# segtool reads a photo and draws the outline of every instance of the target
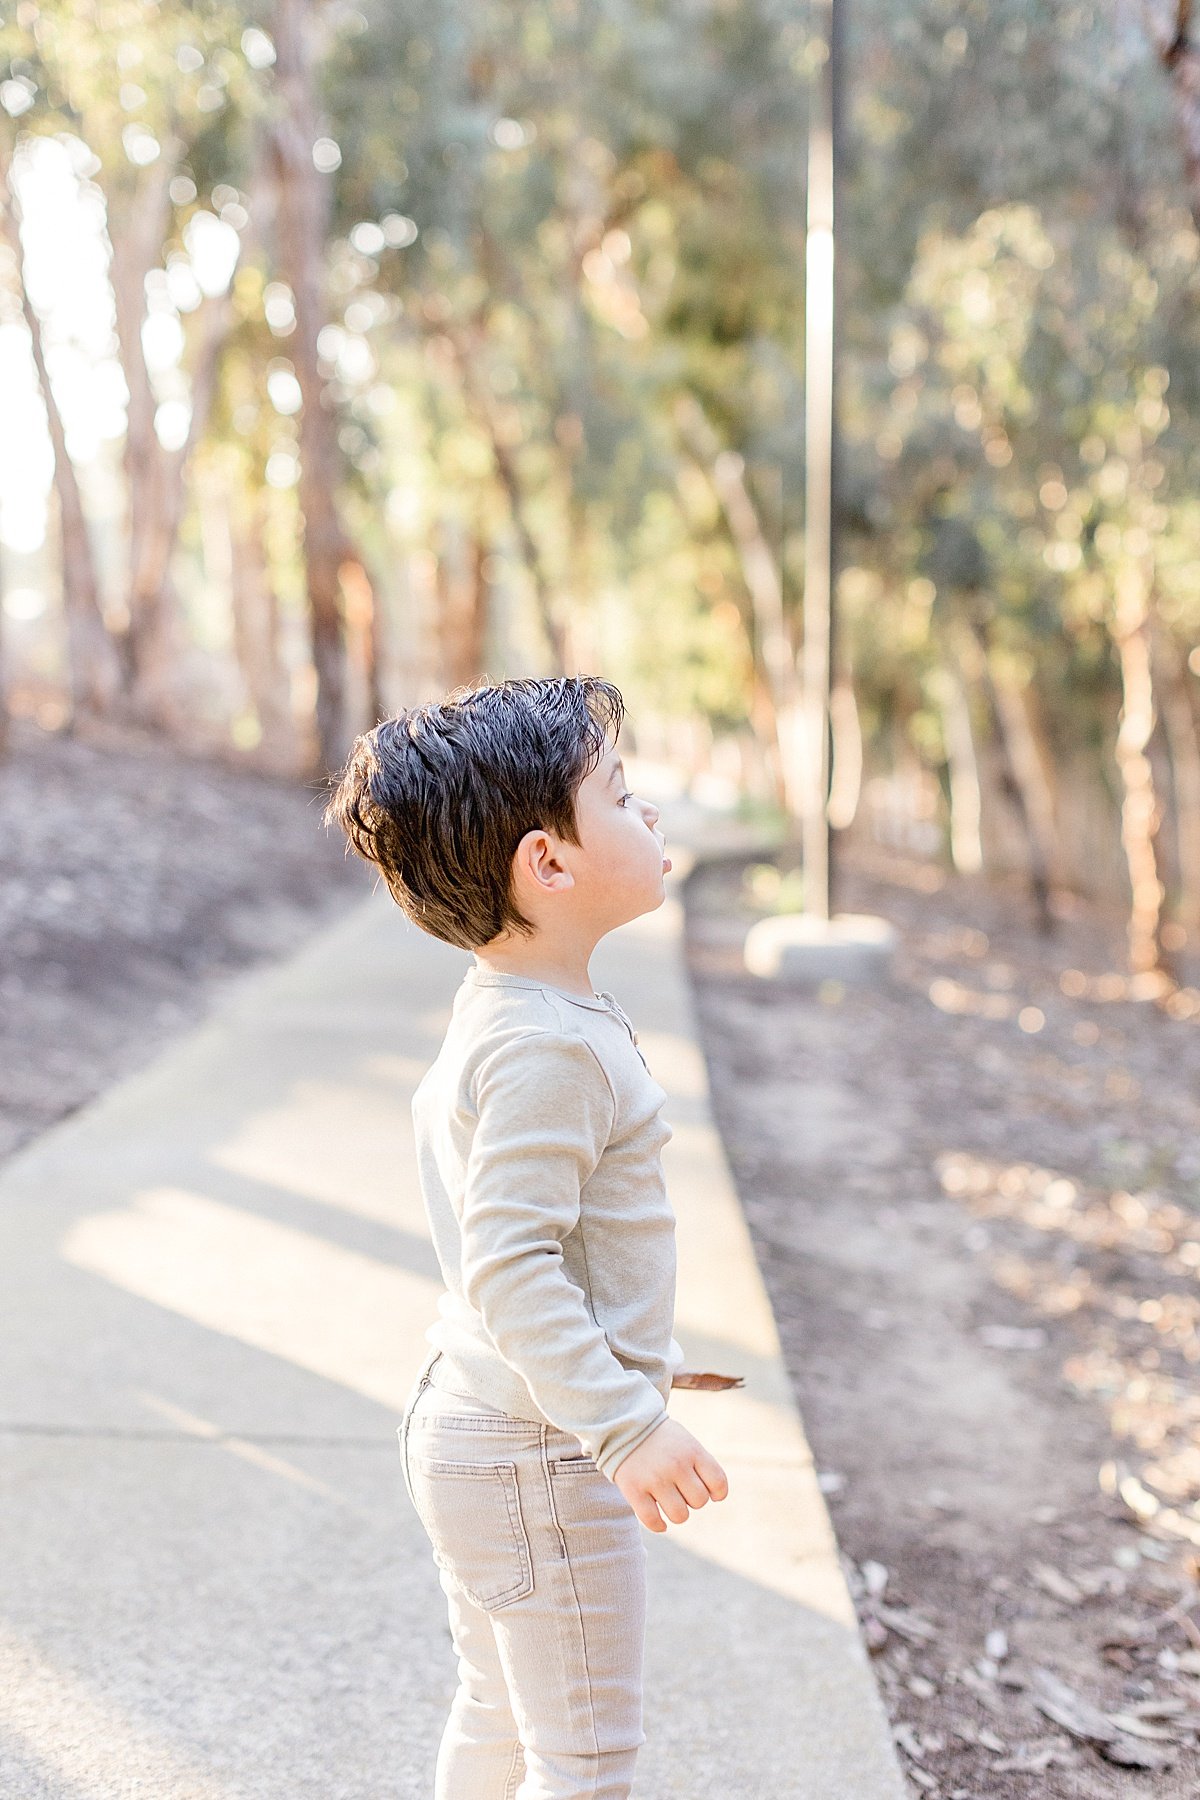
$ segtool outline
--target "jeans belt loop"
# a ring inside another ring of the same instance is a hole
[[[411,1481],[408,1472],[408,1441],[413,1411],[425,1389],[431,1385],[432,1369],[443,1353],[438,1349],[426,1362],[422,1369],[419,1383],[411,1404],[405,1412],[400,1433],[401,1451],[406,1483]]]

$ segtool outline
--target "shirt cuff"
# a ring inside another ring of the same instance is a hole
[[[619,1464],[652,1433],[668,1414],[668,1409],[662,1402],[657,1390],[653,1390],[655,1399],[659,1404],[659,1411],[648,1421],[634,1422],[617,1436],[596,1459],[598,1469],[611,1481]]]

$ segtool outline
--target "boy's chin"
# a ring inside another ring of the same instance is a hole
[[[609,925],[605,928],[606,932],[617,930],[635,920],[659,909],[666,899],[665,887],[661,887],[657,893],[652,892],[630,898],[628,904],[622,907]]]

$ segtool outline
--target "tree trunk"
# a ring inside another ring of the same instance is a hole
[[[983,865],[981,826],[982,810],[980,774],[972,728],[967,690],[952,642],[948,638],[942,643],[943,657],[935,686],[942,717],[949,775],[950,843],[952,863],[959,873],[974,875],[981,872]]]
[[[801,740],[797,673],[786,623],[781,569],[769,545],[746,481],[743,457],[722,448],[716,433],[695,396],[687,392],[677,397],[674,408],[675,423],[689,455],[712,485],[725,518],[750,598],[754,627],[749,634],[756,675],[754,724],[757,731],[766,732],[770,766],[777,771],[781,805],[792,818],[797,817],[803,798],[800,761]]]
[[[1016,811],[1027,846],[1029,878],[1037,928],[1042,935],[1052,935],[1056,926],[1050,906],[1052,845],[1052,808],[1020,693],[995,678],[990,651],[990,637],[985,619],[973,608],[965,616],[970,635],[960,634],[967,677],[977,679],[984,694],[1004,774],[1005,789]]]
[[[448,321],[442,321],[437,332],[450,347],[469,408],[488,439],[497,475],[505,494],[524,563],[534,589],[535,605],[555,675],[568,674],[568,648],[565,635],[556,616],[551,586],[545,571],[544,559],[528,522],[524,493],[514,457],[493,397],[476,369],[475,350],[483,341],[482,329],[477,324],[469,340],[463,332],[454,330]]]
[[[1177,914],[1180,923],[1191,930],[1200,927],[1200,736],[1191,697],[1187,663],[1177,640],[1167,627],[1160,628],[1155,637],[1161,676],[1159,687],[1163,722],[1169,746],[1174,794],[1180,893]]]
[[[27,329],[53,450],[53,482],[58,501],[64,610],[67,635],[67,663],[69,694],[68,733],[82,715],[101,716],[109,712],[120,687],[120,661],[103,619],[99,579],[76,472],[67,450],[64,426],[46,367],[40,320],[30,300],[25,280],[23,247],[20,234],[20,203],[11,179],[11,157],[5,143],[0,139],[0,226],[14,258],[18,296]]]
[[[860,717],[857,704],[852,670],[846,669],[835,680],[830,692],[830,783],[827,813],[831,831],[846,831],[854,821],[861,795],[863,770],[865,761]]]
[[[5,588],[3,561],[3,548],[0,544],[0,758],[6,754],[9,746],[10,732],[10,720],[7,691],[6,646],[3,600]]]
[[[1158,974],[1171,981],[1175,973],[1162,941],[1164,886],[1161,873],[1159,835],[1163,815],[1147,750],[1156,720],[1151,655],[1152,605],[1150,580],[1142,563],[1126,557],[1115,573],[1115,605],[1110,630],[1120,658],[1123,698],[1116,748],[1116,759],[1124,790],[1121,818],[1122,841],[1130,877],[1129,963],[1132,974]]]
[[[1191,0],[1143,0],[1149,34],[1169,80],[1183,156],[1187,188],[1186,196],[1196,229],[1200,233],[1200,47],[1191,41],[1193,24]]]
[[[174,723],[167,694],[171,652],[167,642],[166,595],[156,573],[165,566],[163,555],[165,488],[163,453],[154,426],[156,403],[140,337],[145,317],[145,279],[160,256],[170,213],[169,184],[178,167],[183,144],[170,133],[157,159],[137,176],[135,188],[122,207],[116,194],[107,195],[110,268],[120,360],[129,396],[123,458],[126,486],[128,563],[127,624],[118,638],[127,700],[144,724],[168,728]]]
[[[265,547],[266,509],[263,490],[238,491],[225,487],[223,513],[228,522],[229,572],[234,648],[261,731],[260,749],[264,762],[276,770],[294,769],[297,759],[297,741],[290,707],[288,676],[280,652],[278,596]]]
[[[123,207],[109,197],[110,278],[114,297],[120,358],[129,394],[124,460],[127,486],[129,566],[128,621],[119,643],[127,694],[136,717],[152,727],[178,732],[185,722],[173,686],[179,651],[171,566],[188,498],[188,477],[193,455],[207,425],[217,381],[220,356],[233,319],[231,295],[206,296],[187,331],[196,344],[191,356],[189,425],[185,443],[175,451],[164,450],[155,428],[156,402],[142,346],[146,275],[158,264],[170,215],[168,186],[185,148],[171,132],[158,159],[139,178],[137,187]]]
[[[367,571],[364,561],[357,553],[350,552],[339,566],[338,577],[343,599],[348,683],[347,717],[349,730],[369,729],[387,715],[382,686],[383,663],[382,597]]]
[[[336,499],[340,460],[335,409],[326,403],[325,385],[319,369],[317,337],[328,316],[324,298],[324,263],[330,216],[329,178],[317,170],[312,157],[319,126],[314,78],[313,15],[305,0],[276,0],[274,19],[276,101],[266,139],[277,191],[276,233],[279,267],[292,292],[296,323],[291,349],[303,403],[299,418],[300,472],[298,495],[303,522],[303,541],[313,663],[316,675],[316,728],[318,760],[324,773],[341,765],[347,749],[345,640],[339,576],[340,565],[355,558],[342,527]]]
[[[468,534],[444,519],[439,524],[436,554],[437,631],[443,683],[449,689],[476,682],[482,672],[487,611],[488,582],[484,571],[488,548],[478,528]]]

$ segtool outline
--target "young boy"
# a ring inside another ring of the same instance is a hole
[[[648,1070],[631,1023],[610,993],[593,991],[587,963],[599,938],[662,903],[667,870],[656,806],[627,790],[616,740],[625,709],[618,689],[594,676],[480,684],[381,723],[357,740],[324,813],[382,873],[397,904],[426,932],[475,953],[457,992],[443,1045],[412,1099],[420,1184],[446,1292],[399,1429],[405,1484],[440,1569],[460,1678],[436,1761],[435,1800],[627,1800],[641,1743],[646,1547],[639,1526],[660,1532],[729,1490],[722,1466],[666,1409],[684,1355],[671,1335],[675,1295],[675,1227],[659,1156],[672,1131],[658,1116],[667,1095]]]

